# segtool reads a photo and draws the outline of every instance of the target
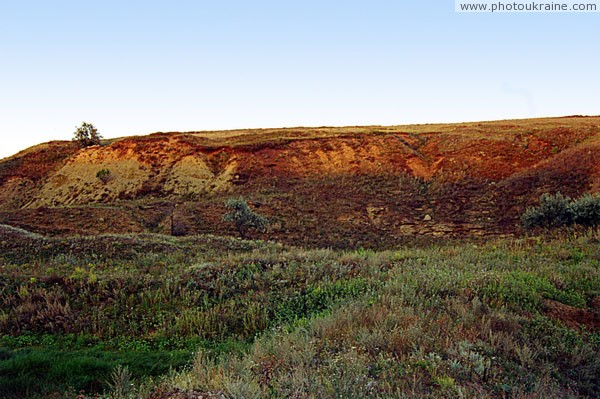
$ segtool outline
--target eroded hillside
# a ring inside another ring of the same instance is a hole
[[[0,161],[0,222],[48,234],[90,234],[108,232],[142,232],[234,234],[234,229],[220,221],[225,198],[242,195],[260,212],[272,218],[271,230],[260,237],[310,245],[345,246],[388,246],[412,237],[428,236],[432,237],[511,234],[518,231],[518,217],[525,207],[535,202],[541,193],[559,191],[571,196],[600,191],[600,117],[568,117],[464,124],[372,127],[271,129],[217,132],[158,133],[147,136],[118,139],[96,146],[80,149],[71,142],[54,142],[34,147]],[[104,169],[111,171],[107,179],[97,178],[97,172]]]

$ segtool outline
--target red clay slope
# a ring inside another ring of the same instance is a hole
[[[391,246],[411,237],[428,237],[511,234],[519,231],[517,217],[543,193],[559,191],[571,196],[600,191],[600,117],[570,117],[458,124],[373,127],[275,129],[215,132],[164,133],[114,140],[104,145],[78,149],[70,142],[55,142],[35,147],[0,161],[0,222],[50,234],[154,231],[158,232],[234,234],[231,226],[221,223],[225,198],[242,195],[273,221],[270,231],[259,237],[309,245],[346,246]],[[110,178],[105,183],[96,176],[102,168],[110,171]]]

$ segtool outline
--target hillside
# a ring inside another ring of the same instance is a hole
[[[220,222],[225,198],[243,195],[255,209],[271,218],[273,222],[270,231],[258,237],[313,246],[390,246],[411,239],[515,234],[519,231],[518,217],[525,207],[536,202],[541,193],[559,191],[571,196],[600,190],[600,117],[566,117],[474,123],[427,125],[242,130],[218,132],[157,133],[147,136],[110,140],[102,145],[80,149],[71,141],[57,141],[36,146],[0,161],[0,223],[50,235],[147,232],[187,234],[202,233],[235,235],[233,228]],[[110,170],[110,178],[105,183],[95,176],[102,169]]]

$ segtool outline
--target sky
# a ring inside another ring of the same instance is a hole
[[[74,1],[0,1],[0,159],[33,145],[50,140],[71,140],[74,130],[84,121],[94,124],[106,139],[156,132],[280,127],[378,125],[474,121],[600,113],[600,13],[455,13],[453,0],[239,1],[132,0]]]

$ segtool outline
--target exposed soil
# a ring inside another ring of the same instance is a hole
[[[568,327],[575,329],[581,329],[584,327],[591,332],[596,332],[600,331],[600,309],[593,306],[591,310],[577,308],[549,299],[544,302],[544,311],[547,316],[555,320],[558,320]],[[593,302],[597,302],[600,301],[600,297],[595,297]]]
[[[80,149],[72,142],[54,142],[37,146],[0,161],[0,222],[47,234],[91,234],[117,232],[208,233],[235,235],[235,230],[221,221],[225,199],[241,195],[248,199],[252,206],[273,220],[270,231],[257,237],[312,246],[353,247],[387,247],[425,236],[433,240],[446,237],[505,235],[519,233],[519,216],[527,206],[534,204],[542,193],[560,191],[573,197],[600,190],[600,117],[572,117],[461,124],[375,127],[269,129],[219,132],[162,133],[113,140],[102,145]],[[102,168],[110,171],[109,177],[103,181],[96,175]]]

